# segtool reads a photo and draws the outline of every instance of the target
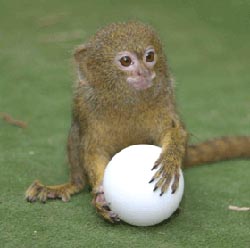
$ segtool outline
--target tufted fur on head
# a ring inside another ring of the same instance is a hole
[[[125,80],[126,76],[123,71],[119,70],[114,63],[114,59],[117,53],[124,51],[134,52],[141,60],[147,46],[153,46],[157,55],[157,61],[155,67],[156,74],[155,85],[155,91],[161,86],[165,87],[170,86],[171,81],[166,61],[161,42],[156,32],[148,25],[136,21],[132,21],[124,23],[119,23],[111,24],[100,30],[83,45],[78,47],[75,52],[75,59],[78,65],[79,75],[79,80],[84,82],[99,90],[103,89],[112,91],[121,90],[121,88],[125,95],[127,91],[131,96],[131,90]]]

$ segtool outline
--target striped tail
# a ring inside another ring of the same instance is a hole
[[[201,164],[209,163],[226,160],[238,159],[242,158],[243,159],[250,159],[250,136],[236,136],[234,137],[223,137],[217,138],[197,144],[188,146],[186,156],[184,162],[184,168],[195,166]]]

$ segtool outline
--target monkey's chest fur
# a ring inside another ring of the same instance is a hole
[[[100,104],[100,108],[96,107],[92,109],[89,102],[84,100],[80,103],[79,107],[80,107],[79,111],[81,114],[82,109],[88,109],[88,115],[84,114],[85,118],[84,120],[80,121],[80,137],[81,143],[85,150],[92,150],[98,148],[112,157],[116,153],[128,146],[138,144],[148,144],[161,145],[162,135],[166,133],[171,127],[173,117],[166,103],[166,101],[160,98],[158,101],[152,102],[148,101],[133,105],[129,104],[122,107],[110,104],[109,104],[107,108],[105,104]]]

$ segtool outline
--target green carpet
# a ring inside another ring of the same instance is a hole
[[[180,112],[192,137],[192,142],[198,142],[210,137],[229,134],[250,135],[250,31],[250,2],[246,0],[192,1],[177,0],[173,1],[115,1],[109,0],[75,1],[59,0],[53,1],[1,0],[0,5],[0,112],[5,112],[28,123],[28,127],[24,130],[0,120],[0,247],[75,247],[144,247],[250,247],[250,212],[237,212],[228,210],[228,205],[250,206],[249,185],[250,161],[232,161],[185,170],[185,191],[180,213],[163,223],[154,227],[142,228],[122,224],[113,226],[98,217],[91,205],[91,195],[87,192],[73,197],[69,203],[58,201],[50,201],[46,204],[25,202],[24,193],[29,184],[36,178],[49,185],[67,182],[68,174],[65,149],[68,129],[70,125],[72,86],[75,76],[72,54],[73,48],[82,43],[100,27],[111,22],[132,19],[138,19],[153,25],[161,35],[176,82],[177,98]]]

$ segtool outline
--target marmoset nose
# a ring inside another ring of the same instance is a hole
[[[142,65],[141,64],[137,70],[137,76],[142,76],[146,77],[149,76],[150,73],[149,72],[147,68]]]

